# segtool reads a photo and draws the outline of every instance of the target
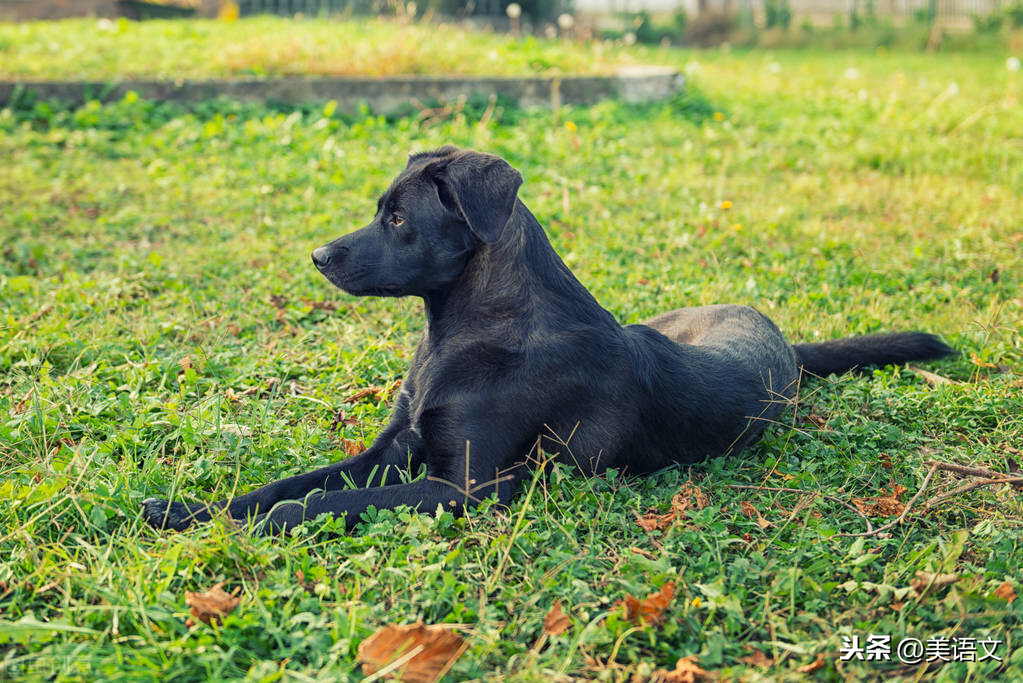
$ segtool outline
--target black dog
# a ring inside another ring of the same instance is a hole
[[[344,515],[349,531],[368,507],[391,508],[405,504],[429,513],[441,505],[457,514],[489,494],[506,503],[527,470],[522,464],[540,449],[590,475],[610,467],[636,474],[744,448],[777,416],[794,392],[801,368],[818,376],[858,367],[937,358],[956,353],[934,336],[922,333],[879,334],[816,344],[789,345],[771,320],[749,306],[724,305],[674,310],[640,325],[621,326],[575,278],[550,245],[540,224],[517,197],[522,176],[500,157],[448,147],[410,157],[407,166],[380,199],[372,223],[313,251],[314,264],[334,285],[354,295],[417,296],[425,300],[427,326],[386,428],[366,452],[315,471],[272,483],[252,492],[207,506],[150,499],[144,502],[144,517],[155,527],[182,529],[224,508],[236,520],[254,517],[260,531],[278,531],[323,514]],[[381,485],[382,473],[388,467],[414,474],[425,464],[427,477],[408,483]]]

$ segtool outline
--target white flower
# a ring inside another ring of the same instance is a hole
[[[516,19],[520,17],[522,13],[522,10],[520,5],[516,3],[512,3],[507,6],[506,11],[507,16],[511,19]]]
[[[850,67],[845,70],[844,75],[846,79],[852,80],[856,79],[860,77],[861,73],[856,67]]]
[[[101,31],[112,31],[115,26],[111,20],[107,18],[100,18],[97,22],[97,29]]]
[[[626,45],[634,45],[636,42],[636,33],[629,31],[624,36],[624,41]]]
[[[1007,59],[1006,64],[1006,68],[1011,72],[1015,72],[1019,71],[1021,66],[1021,59],[1015,56],[1012,56]]]
[[[561,30],[566,31],[572,28],[574,24],[574,18],[569,13],[563,13],[557,17],[557,21],[558,25]]]

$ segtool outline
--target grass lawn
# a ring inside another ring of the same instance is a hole
[[[0,78],[71,79],[194,78],[273,76],[292,74],[385,76],[415,74],[475,74],[513,76],[566,73],[581,74],[607,73],[629,64],[642,63],[653,51],[615,48],[599,42],[587,44],[529,38],[517,40],[510,36],[473,32],[450,25],[412,24],[370,19],[343,22],[325,19],[294,20],[263,16],[230,22],[210,20],[131,22],[88,19],[17,24],[0,22]]]
[[[1023,604],[1011,600],[1023,580],[1023,505],[1009,486],[989,486],[954,496],[925,512],[923,500],[964,482],[940,471],[904,523],[883,536],[847,537],[866,528],[850,501],[900,491],[903,505],[920,487],[931,459],[1006,471],[1023,457],[1023,299],[1023,116],[1003,58],[980,56],[868,56],[863,54],[667,52],[666,60],[688,68],[694,90],[668,103],[639,107],[611,103],[554,113],[468,108],[425,119],[341,118],[320,106],[291,111],[213,103],[187,111],[134,99],[66,111],[43,106],[0,115],[0,538],[0,673],[75,679],[359,679],[358,644],[386,624],[452,623],[469,644],[450,680],[640,680],[688,655],[721,677],[854,679],[1019,680],[1023,675]],[[206,501],[327,463],[376,434],[388,413],[386,388],[401,378],[423,325],[420,301],[355,299],[332,289],[308,261],[311,249],[370,220],[376,197],[413,152],[449,142],[502,154],[524,173],[523,197],[571,268],[619,319],[633,323],[676,306],[729,302],[752,304],[771,316],[794,342],[894,329],[938,331],[964,355],[924,367],[956,383],[931,383],[906,368],[891,367],[806,383],[795,406],[748,452],[651,477],[580,479],[560,469],[532,482],[508,511],[486,508],[461,519],[400,511],[369,514],[358,535],[334,537],[330,522],[309,523],[286,538],[249,538],[218,522],[183,533],[155,532],[140,523],[139,501],[151,495]],[[839,661],[842,638],[872,634],[902,638],[998,640],[1000,661],[936,663],[927,671],[897,662]],[[242,602],[220,625],[187,624],[186,594],[222,581]],[[710,501],[662,531],[643,531],[635,515],[669,512],[673,495],[691,478]],[[657,591],[670,581],[677,587],[660,624],[633,626],[618,602]],[[571,623],[562,635],[542,636],[542,622],[557,600]],[[916,591],[917,572],[954,575],[958,581]],[[794,487],[829,498],[729,486]],[[352,400],[366,386],[386,390]]]

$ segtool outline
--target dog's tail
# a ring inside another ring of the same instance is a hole
[[[955,350],[948,346],[936,336],[920,332],[898,332],[853,337],[819,343],[797,344],[793,345],[799,363],[805,371],[821,376],[848,371],[854,368],[872,365],[880,366],[935,359],[958,354]]]

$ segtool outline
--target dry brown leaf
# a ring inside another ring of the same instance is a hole
[[[387,676],[400,675],[402,681],[409,683],[432,683],[442,677],[469,645],[459,634],[447,626],[441,625],[426,626],[421,622],[410,625],[385,625],[358,645],[357,661],[362,664],[363,674],[370,675],[385,671]]]
[[[851,501],[863,514],[873,517],[888,517],[901,514],[905,509],[902,503],[894,499],[887,497],[874,497],[872,498],[852,498]]]
[[[826,664],[823,654],[818,654],[815,660],[811,663],[798,668],[798,672],[803,673],[812,673],[817,671],[824,667]]]
[[[679,495],[687,502],[691,499],[695,501],[694,505],[696,510],[701,510],[708,506],[709,502],[707,497],[701,489],[693,484],[691,478],[683,485]]]
[[[908,489],[892,481],[890,485],[890,491],[885,491],[879,496],[864,498],[851,498],[852,504],[865,515],[875,517],[888,517],[902,514],[906,507],[899,499]]]
[[[377,386],[371,386],[359,390],[350,395],[343,400],[344,403],[354,403],[370,396],[378,396],[383,389]]]
[[[545,617],[543,623],[543,631],[550,635],[559,635],[566,631],[570,626],[571,622],[569,618],[562,610],[560,601],[556,601],[551,608]]]
[[[698,657],[694,655],[688,657],[680,658],[676,663],[675,670],[660,669],[653,672],[649,680],[653,683],[695,683],[699,681],[711,680],[713,676],[698,665]]]
[[[930,592],[952,584],[959,580],[958,576],[954,574],[937,574],[920,571],[916,571],[917,578],[911,581],[911,585],[915,592],[922,597]]]
[[[705,494],[689,480],[681,488],[679,493],[673,496],[670,512],[663,514],[650,514],[643,516],[636,515],[637,524],[646,531],[662,530],[667,528],[676,522],[681,521],[686,511],[692,509],[701,510],[707,506],[709,502]]]
[[[362,440],[346,439],[342,439],[342,443],[344,451],[347,457],[351,457],[360,454],[366,450],[366,446]]]
[[[891,456],[883,452],[878,455],[878,459],[882,467],[887,470],[893,470],[893,463],[891,459]]]
[[[192,366],[192,361],[190,356],[184,356],[179,360],[179,364],[182,370],[189,370]]]
[[[997,366],[991,363],[984,362],[975,352],[971,352],[970,357],[971,362],[979,367],[994,368]]]
[[[810,412],[803,420],[803,423],[811,423],[819,429],[822,430],[828,430],[832,429],[828,425],[828,419],[814,412]]]
[[[671,602],[675,592],[675,584],[672,580],[664,583],[658,592],[652,593],[642,600],[628,594],[619,604],[623,604],[625,608],[625,616],[628,621],[636,625],[652,625],[660,622],[664,617],[664,612]]]
[[[378,400],[390,400],[391,396],[401,387],[401,380],[397,380],[387,387],[375,386],[367,387],[359,390],[350,395],[343,400],[344,403],[353,403],[371,396]]]
[[[213,621],[219,622],[227,615],[233,612],[241,602],[241,597],[237,595],[238,589],[231,593],[225,592],[222,588],[223,582],[216,584],[210,589],[204,593],[194,593],[186,590],[185,597],[186,605],[190,607],[192,616],[209,625]]]
[[[769,667],[773,664],[773,660],[760,650],[748,645],[744,645],[744,648],[750,651],[750,654],[740,658],[741,661],[752,666],[763,667]]]
[[[741,510],[744,516],[748,518],[755,518],[759,526],[763,529],[767,529],[772,524],[763,517],[759,511],[750,503],[744,500],[745,501],[741,501]]]
[[[1017,596],[1012,585],[1009,581],[1005,581],[994,591],[993,595],[1006,600],[1010,605]]]

